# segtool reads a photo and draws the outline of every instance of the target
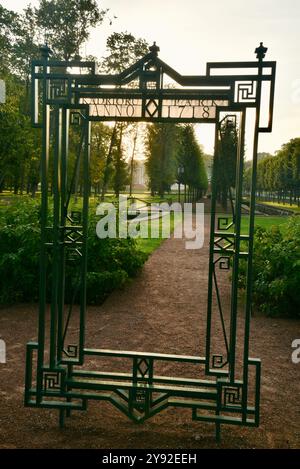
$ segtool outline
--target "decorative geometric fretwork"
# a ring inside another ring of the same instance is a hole
[[[240,384],[235,384],[233,385],[226,385],[222,386],[222,410],[227,410],[231,408],[233,406],[241,406],[242,402],[242,388]]]
[[[231,222],[229,217],[218,217],[217,222],[217,229],[220,230],[225,230],[225,231],[229,229],[233,226],[233,222],[231,219]]]
[[[148,81],[146,84],[147,89],[156,89],[157,87],[157,82],[155,81]]]
[[[220,270],[229,270],[230,268],[230,256],[221,256],[214,261],[214,265],[218,264]]]
[[[74,262],[81,258],[82,256],[82,254],[80,250],[78,249],[74,249],[69,247],[66,252],[66,260],[70,262]]]
[[[151,401],[151,397],[152,393],[148,386],[152,384],[153,374],[153,359],[144,357],[136,357],[133,361],[133,383],[134,387],[130,395],[130,402],[134,409],[138,410],[141,413],[146,413]]]
[[[256,96],[257,82],[255,81],[238,81],[236,82],[235,83],[235,102],[238,103],[255,103],[256,101]]]
[[[149,117],[158,117],[159,105],[158,100],[152,99],[148,100],[147,99],[145,110]]]
[[[218,236],[218,234],[217,232],[216,234],[218,237],[214,239],[215,252],[224,251],[228,251],[234,246],[234,242],[233,238],[231,238],[225,235],[223,236]]]
[[[82,244],[83,236],[83,234],[80,228],[76,228],[68,226],[66,227],[65,228],[65,244],[70,245],[74,246],[72,247],[77,247],[77,246]]]
[[[146,400],[147,398],[147,390],[142,388],[138,388],[136,391],[135,396],[135,406],[141,409],[144,409]]]
[[[46,391],[54,391],[61,390],[63,383],[63,372],[61,371],[46,371],[45,373],[44,371],[43,382],[43,390]]]
[[[151,361],[146,359],[147,358],[142,358],[144,359],[139,360],[137,365],[138,377],[143,377],[141,378],[149,377],[149,374],[151,366]]]
[[[69,345],[63,349],[63,353],[69,358],[77,358],[78,354],[78,346],[76,345]]]
[[[225,360],[224,356],[220,354],[214,354],[212,357],[212,368],[216,369],[220,369],[224,367],[228,362],[228,360]]]
[[[65,229],[65,244],[67,249],[66,250],[66,257],[67,261],[71,261],[72,262],[78,260],[81,256],[82,258],[82,254],[80,249],[83,243],[83,234],[81,229],[70,226],[66,226]]]
[[[55,100],[67,100],[68,98],[68,80],[64,79],[52,79],[50,83],[50,99]]]
[[[70,113],[70,124],[74,126],[77,126],[81,125],[82,120],[82,116],[81,113],[77,112],[78,111],[74,111]]]
[[[227,184],[231,211],[215,224],[216,212],[212,212],[207,301],[206,354],[203,358],[181,355],[120,351],[86,347],[85,327],[86,321],[86,246],[88,239],[86,228],[88,206],[84,206],[81,217],[70,209],[77,173],[88,169],[88,151],[91,139],[89,123],[106,121],[155,122],[179,124],[186,122],[191,124],[209,122],[215,124],[216,146],[215,158],[219,158],[219,149],[226,154],[226,137],[233,128],[238,133],[237,158],[242,162],[245,117],[250,107],[259,115],[261,104],[259,89],[264,82],[269,83],[269,121],[263,128],[257,119],[252,133],[254,157],[260,132],[271,132],[272,123],[276,62],[263,62],[266,49],[262,44],[256,50],[258,62],[212,62],[207,64],[205,75],[181,75],[158,58],[159,47],[154,44],[145,55],[127,69],[115,74],[98,74],[94,63],[76,60],[69,62],[50,59],[51,51],[46,45],[41,48],[41,57],[32,62],[32,122],[46,137],[41,149],[41,161],[46,161],[50,153],[54,176],[63,173],[60,182],[52,186],[57,209],[54,223],[48,228],[48,214],[49,178],[44,164],[41,173],[42,200],[41,213],[41,286],[38,342],[30,342],[27,347],[25,394],[25,404],[29,407],[58,409],[61,427],[72,409],[79,410],[86,409],[87,401],[100,399],[109,402],[135,422],[141,423],[169,407],[191,408],[195,420],[216,423],[216,437],[220,438],[220,426],[226,424],[253,426],[259,424],[260,382],[260,361],[249,358],[249,331],[251,315],[251,295],[245,296],[245,306],[238,299],[239,263],[235,262],[228,296],[219,285],[227,277],[233,256],[237,260],[247,256],[251,265],[253,254],[251,225],[248,252],[243,252],[246,236],[240,232],[239,221],[241,214],[241,192]],[[156,375],[166,361],[172,369],[189,363],[198,368],[190,377]],[[67,141],[70,136],[70,124],[79,126],[77,148],[68,148]],[[82,194],[87,204],[90,193],[89,177],[83,177]],[[47,293],[50,289],[52,319],[50,331],[48,325]],[[132,370],[114,369],[118,360],[130,362]],[[252,380],[254,375],[245,368],[251,365],[256,368],[255,389]],[[63,164],[76,152],[74,165]],[[78,308],[80,313],[71,324],[72,311]],[[242,165],[237,164],[237,179],[242,178]],[[103,373],[96,357],[105,359]],[[250,206],[250,216],[254,216],[255,204]],[[69,268],[65,260],[77,260]],[[242,323],[238,322],[241,316],[239,306],[243,306]],[[251,277],[246,285],[251,294]],[[226,306],[230,306],[229,314],[223,314]],[[69,323],[75,327],[74,331],[68,330]],[[90,366],[97,363],[94,373]],[[53,275],[47,275],[50,266]],[[72,340],[73,333],[80,338]],[[112,369],[107,365],[110,357]],[[224,171],[219,176],[226,179]],[[256,182],[253,172],[253,188]],[[248,399],[252,405],[247,408]]]
[[[68,219],[71,223],[73,225],[80,225],[81,223],[82,216],[82,212],[78,211],[71,211],[71,213],[72,214],[68,215]]]

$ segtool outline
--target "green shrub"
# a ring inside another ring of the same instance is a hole
[[[128,274],[123,270],[119,270],[112,272],[107,271],[105,272],[87,272],[87,300],[88,304],[101,304],[105,299],[109,293],[116,289],[121,287],[128,279]]]
[[[287,229],[281,232],[279,228],[275,226],[267,230],[261,227],[257,227],[255,231],[254,244],[253,273],[253,303],[255,308],[270,316],[281,316],[296,317],[300,318],[300,296],[299,292],[300,280],[300,217],[294,217],[289,220]],[[239,286],[245,289],[246,281],[246,262],[242,260],[240,269]]]
[[[18,302],[38,301],[39,293],[39,263],[40,241],[40,229],[39,225],[40,209],[39,203],[28,199],[0,210],[0,303],[4,304]],[[134,239],[106,239],[100,240],[96,235],[96,225],[98,218],[91,213],[89,224],[88,254],[87,295],[88,304],[99,304],[114,290],[123,286],[128,279],[135,276],[142,266],[146,259],[146,255],[138,250]],[[66,270],[65,293],[67,303],[73,299],[78,303],[80,279],[75,266],[67,265]],[[47,297],[49,302],[51,295],[51,261],[49,257],[47,273]],[[73,297],[76,286],[78,291],[74,298]]]

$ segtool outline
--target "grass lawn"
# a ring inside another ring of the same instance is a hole
[[[278,226],[283,232],[286,229],[288,221],[291,218],[287,216],[286,217],[278,216],[273,216],[255,215],[255,226],[260,226],[266,229],[270,229],[274,226]],[[241,234],[247,234],[249,229],[249,215],[243,215],[241,225]],[[217,214],[221,217],[227,217],[228,215]],[[232,228],[227,231],[232,232]]]
[[[166,195],[163,199],[159,196],[152,197],[150,192],[144,192],[142,193],[135,193],[132,195],[138,199],[136,203],[137,208],[146,205],[146,202],[154,203],[165,202],[176,202],[178,198],[178,195],[174,193]],[[161,244],[164,239],[161,235],[157,238],[151,238],[149,233],[149,238],[137,238],[137,244],[139,249],[149,255]],[[22,195],[16,195],[9,191],[5,191],[0,194],[0,208],[4,209],[8,206],[18,204],[18,202],[27,199],[31,199],[31,196],[26,194]],[[89,203],[89,208],[91,213],[95,212],[97,207],[100,203],[100,197],[91,195]],[[77,201],[73,195],[70,202],[70,210],[80,210],[82,206],[82,198],[78,196]],[[117,200],[113,193],[108,192],[105,196],[104,202],[109,203],[115,203]],[[176,216],[172,211],[170,222],[170,231],[173,232],[174,228],[174,217],[176,220]],[[160,230],[161,231],[162,222],[160,217],[160,219],[153,221],[154,227],[159,224]],[[40,192],[36,192],[36,200],[40,200]],[[49,200],[51,204],[52,199],[50,196]],[[123,194],[129,196],[128,192]]]
[[[153,196],[152,197],[150,192],[144,192],[142,193],[134,193],[133,192],[132,197],[137,199],[137,205],[145,203],[149,203],[170,202],[177,202],[178,200],[178,194],[176,193],[165,194],[164,198],[158,195]],[[115,197],[114,193],[110,193],[108,192],[105,196],[105,202],[117,202],[117,198]],[[120,194],[126,196],[129,198],[129,193],[125,192],[123,192]],[[100,201],[99,195],[98,197],[93,198],[96,200]]]
[[[153,238],[138,238],[137,241],[137,246],[139,250],[149,255],[155,250],[159,247],[163,240],[163,238],[151,239]]]
[[[255,226],[260,226],[266,229],[270,229],[274,226],[279,226],[280,230],[285,231],[289,217],[269,216],[259,216],[259,215],[255,217]],[[156,249],[159,247],[165,238],[160,237],[158,238],[137,238],[137,245],[139,249],[149,255]],[[247,234],[249,225],[249,216],[243,216],[242,221],[242,234]],[[171,232],[173,232],[175,224],[180,218],[180,214],[175,214],[171,213]],[[162,223],[160,218],[159,222],[160,224],[160,229]],[[155,222],[158,223],[158,221]]]
[[[256,215],[255,220],[255,226],[260,226],[264,228],[269,229],[273,226],[279,226],[281,230],[285,230],[286,229],[286,225],[289,219],[289,217],[272,216],[264,216]],[[244,216],[242,219],[242,233],[246,234],[248,229],[249,223],[249,217]]]
[[[158,238],[150,238],[150,230],[148,230],[149,238],[137,238],[136,243],[137,241],[137,246],[140,250],[148,255],[150,255],[154,250],[158,248],[165,238],[163,237],[161,232],[162,228],[162,218],[152,221],[154,228],[158,228],[159,224],[159,234],[160,234]],[[180,219],[182,217],[177,213],[171,212],[170,221],[170,233],[174,232],[174,228]],[[146,223],[148,222],[143,222]]]
[[[149,255],[156,249],[157,249],[165,238],[161,234],[162,219],[161,218],[153,222],[156,227],[159,223],[160,231],[160,236],[156,238],[150,238],[150,231],[148,238],[137,238],[137,245],[139,249]],[[285,230],[289,217],[271,216],[263,216],[257,215],[255,218],[255,225],[269,229],[273,226],[279,226],[281,230]],[[153,203],[177,201],[177,194],[166,195],[165,199],[162,199],[158,196],[152,197],[149,192],[133,194],[133,195],[142,200],[136,202],[138,207],[143,205],[143,200]],[[0,208],[16,203],[25,198],[30,198],[30,196],[24,195],[15,195],[10,192],[6,191],[0,194]],[[99,197],[90,196],[90,209],[93,213],[100,202]],[[173,232],[175,224],[180,219],[180,215],[172,212],[171,215],[170,225],[171,227],[170,231]],[[242,233],[246,234],[248,230],[249,218],[246,214],[242,218]],[[71,204],[72,209],[79,209],[82,203],[80,196],[77,201],[71,200]],[[115,202],[116,199],[113,193],[108,193],[105,198],[105,202]],[[292,208],[297,208],[300,214],[300,209],[294,205]],[[37,196],[38,200],[40,197],[40,192]],[[268,203],[271,205],[280,205]],[[286,204],[285,207],[289,207]],[[220,213],[219,216],[223,216]]]

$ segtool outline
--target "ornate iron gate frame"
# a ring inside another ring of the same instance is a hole
[[[192,408],[192,419],[215,423],[216,435],[219,440],[221,424],[259,426],[260,378],[261,367],[260,360],[249,357],[249,331],[250,327],[253,239],[258,138],[260,132],[271,132],[272,124],[276,62],[263,61],[267,49],[261,44],[255,51],[258,61],[207,63],[206,76],[182,76],[158,58],[159,49],[154,43],[148,54],[131,67],[117,75],[97,75],[94,62],[50,60],[51,50],[46,46],[41,47],[42,58],[32,62],[32,124],[42,130],[41,187],[42,191],[40,289],[38,341],[27,343],[25,395],[25,406],[59,410],[61,427],[72,410],[86,410],[88,400],[107,400],[135,422],[141,422],[170,406]],[[85,329],[89,180],[90,122],[107,120],[116,121],[177,122],[206,122],[215,124],[215,150],[222,141],[222,123],[227,120],[238,127],[239,139],[235,199],[232,203],[232,216],[216,217],[216,191],[213,183],[207,312],[206,357],[91,349],[85,347]],[[246,113],[251,107],[255,113],[252,184],[248,235],[241,235],[243,155]],[[64,293],[65,269],[71,263],[79,270],[80,305],[77,341],[67,342],[67,333],[72,307],[66,318]],[[192,379],[155,375],[155,363],[169,361],[194,364],[204,371],[206,379]],[[247,283],[242,350],[237,350],[238,275],[240,258],[247,259]],[[83,368],[87,357],[119,358],[129,360],[130,370],[126,373],[92,371]],[[225,321],[217,278],[218,269],[227,271],[232,267],[231,311],[229,325]],[[81,137],[73,177],[68,189],[67,168],[69,132],[70,124],[78,127]],[[70,212],[69,207],[73,180],[80,164],[81,152],[84,187],[82,210]],[[46,333],[46,276],[51,261],[52,280],[51,287],[52,292],[49,342]],[[50,220],[48,198],[49,158],[50,147],[53,154],[53,211]],[[213,346],[214,302],[216,302],[222,333],[222,345]],[[262,87],[267,85],[269,94],[268,121],[264,127],[261,122]],[[176,89],[164,86],[164,74],[180,85]],[[249,370],[254,369],[254,394],[250,392]]]

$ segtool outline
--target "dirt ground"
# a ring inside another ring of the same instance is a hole
[[[0,309],[0,337],[7,343],[7,364],[0,364],[0,448],[199,448],[300,448],[300,364],[296,365],[291,362],[291,343],[296,338],[300,338],[300,321],[253,316],[251,330],[251,356],[262,359],[261,422],[260,428],[250,428],[222,426],[222,444],[216,445],[214,435],[214,425],[192,421],[190,409],[167,409],[141,425],[134,424],[110,404],[102,402],[91,402],[86,412],[74,413],[64,429],[59,429],[57,411],[24,408],[23,401],[25,354],[25,344],[36,337],[37,325],[37,305],[17,305]],[[116,292],[100,307],[88,307],[87,346],[91,347],[181,354],[202,355],[204,348],[208,260],[207,256],[208,236],[208,223],[206,223],[205,248],[198,250],[185,250],[184,240],[168,239],[154,252],[137,279],[120,292]],[[228,277],[220,280],[220,289],[224,303],[228,308],[230,291]],[[175,373],[173,365],[166,363],[162,372]],[[238,342],[241,337],[242,320],[238,327]],[[104,363],[103,368],[108,370],[111,364]],[[86,366],[91,367],[96,365],[92,362]]]

